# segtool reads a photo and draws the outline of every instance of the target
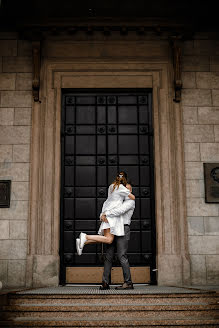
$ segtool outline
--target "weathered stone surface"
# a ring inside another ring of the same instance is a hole
[[[14,119],[14,108],[0,108],[0,125],[13,125]]]
[[[0,57],[0,72],[2,72],[2,57]]]
[[[11,287],[20,287],[25,286],[25,281],[26,265],[26,261],[24,260],[12,260],[8,261],[8,286]]]
[[[214,125],[214,130],[215,142],[219,142],[219,125]]]
[[[218,252],[219,246],[219,240],[218,236],[189,236],[189,253],[191,254],[198,255],[202,254],[205,255],[211,255],[219,254],[219,250]]]
[[[186,143],[184,144],[185,156],[185,161],[198,161],[196,162],[200,161],[200,152],[199,143]]]
[[[26,259],[27,249],[27,241],[25,240],[0,240],[0,248],[1,250],[0,255],[0,259]]]
[[[188,216],[216,216],[218,215],[219,207],[217,204],[213,204],[205,203],[205,202],[203,198],[191,198],[193,199],[188,198],[187,201],[187,212]]]
[[[200,124],[219,124],[219,107],[199,107],[198,110],[198,120]]]
[[[9,221],[7,220],[0,220],[0,239],[9,239]]]
[[[201,159],[202,161],[206,161],[210,162],[219,161],[219,143],[202,143],[204,144],[200,144]]]
[[[193,55],[194,51],[194,40],[188,40],[183,42],[182,52],[183,56],[188,55]]]
[[[27,220],[28,216],[28,208],[29,204],[28,201],[11,201],[11,203],[10,208],[0,208],[0,219],[7,220]]]
[[[185,71],[193,71],[191,72],[200,71],[209,71],[210,69],[210,61],[208,56],[183,56],[182,59],[182,70]]]
[[[16,90],[32,90],[32,73],[17,73],[16,82]]]
[[[17,40],[0,40],[0,56],[17,56]]]
[[[18,56],[26,56],[31,57],[32,55],[32,45],[30,41],[24,40],[18,40]]]
[[[58,284],[58,277],[59,267],[57,259],[57,257],[52,255],[35,255],[34,257],[33,272],[33,285],[34,287],[41,286],[57,286]]]
[[[11,162],[12,160],[12,146],[10,145],[0,145],[0,162]]]
[[[205,235],[219,235],[219,216],[215,216],[217,217],[208,217],[204,218],[204,223]]]
[[[187,198],[194,197],[204,197],[204,180],[186,180],[186,196]]]
[[[11,200],[28,200],[29,198],[29,182],[14,182],[13,180],[12,185]]]
[[[29,163],[0,163],[0,178],[5,179],[7,179],[15,181],[29,181]]]
[[[0,90],[15,90],[15,86],[16,74],[12,73],[0,73]]]
[[[219,72],[197,72],[196,74],[196,78],[197,88],[204,89],[219,89]]]
[[[27,221],[25,220],[11,220],[10,223],[10,239],[27,239]],[[1,224],[1,220],[0,222]]]
[[[2,126],[0,130],[0,136],[1,144],[26,144],[30,142],[30,127],[22,126]]]
[[[206,265],[205,256],[203,255],[190,255],[191,265],[191,280],[193,285],[205,285],[206,283]]]
[[[217,72],[219,71],[219,56],[211,56],[210,59],[210,71]]]
[[[207,275],[207,284],[219,284],[219,255],[207,255],[206,257]]]
[[[219,90],[217,89],[213,90],[212,91],[212,100],[213,106],[219,106]]]
[[[182,80],[183,88],[196,88],[196,85],[195,72],[182,72]]]
[[[32,72],[32,58],[30,57],[3,57],[3,72],[11,72],[16,73],[16,72],[20,73],[25,72]]]
[[[214,142],[214,132],[213,125],[184,125],[184,138],[185,142]]]
[[[204,235],[204,222],[203,217],[188,217],[188,235]]]
[[[15,108],[14,113],[14,125],[31,125],[31,108]]]
[[[197,107],[187,106],[183,106],[182,108],[183,114],[183,118],[184,124],[197,124],[198,122],[197,111]]]
[[[194,40],[194,48],[195,54],[199,55],[197,56],[204,55],[213,55],[211,54],[218,55],[219,53],[219,43],[218,41],[213,39],[214,40]]]
[[[25,145],[14,145],[13,148],[13,162],[29,162],[30,160],[30,148],[29,144]]]
[[[1,94],[1,107],[31,107],[32,105],[32,95],[30,91],[2,91]]]
[[[6,260],[0,260],[0,280],[2,283],[4,289],[7,285],[8,271],[8,261]]]
[[[192,106],[211,106],[212,102],[211,95],[211,90],[201,89],[183,89],[182,92],[182,103],[183,105]]]
[[[186,179],[202,179],[204,178],[203,173],[203,164],[199,162],[185,162],[185,171]]]

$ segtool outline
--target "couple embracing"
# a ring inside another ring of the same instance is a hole
[[[104,272],[103,274],[101,290],[109,289],[110,276],[112,267],[115,248],[117,248],[117,254],[123,270],[124,282],[122,286],[115,288],[118,289],[133,289],[133,287],[129,263],[127,255],[128,246],[128,242],[130,238],[130,226],[131,220],[135,207],[135,197],[132,193],[132,187],[127,181],[127,173],[123,171],[117,175],[115,181],[108,187],[108,199],[104,202],[100,216],[101,224],[97,235],[89,235],[81,232],[80,237],[76,239],[76,246],[78,255],[81,255],[85,245],[95,243],[103,243],[107,244],[106,255],[104,263]]]

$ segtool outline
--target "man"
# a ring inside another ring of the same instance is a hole
[[[115,288],[120,290],[133,289],[133,284],[132,284],[130,268],[128,259],[127,254],[128,246],[128,242],[130,238],[130,228],[131,218],[133,214],[135,207],[135,201],[130,199],[127,196],[120,208],[115,208],[107,211],[101,214],[101,220],[107,222],[107,217],[118,217],[118,220],[123,218],[125,234],[124,236],[115,236],[112,244],[107,245],[106,254],[104,265],[104,271],[102,281],[102,285],[100,288],[101,290],[110,289],[109,285],[110,277],[113,261],[114,251],[115,253],[115,247],[117,247],[117,254],[123,270],[124,282],[122,286]],[[131,191],[133,190],[129,184],[125,186]]]

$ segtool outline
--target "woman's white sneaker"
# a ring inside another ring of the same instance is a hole
[[[78,237],[76,240],[76,244],[77,254],[80,256],[82,253],[82,249],[80,247],[80,240]]]
[[[86,234],[82,232],[81,232],[79,237],[80,239],[80,247],[82,251],[84,246],[84,245],[87,240],[86,238]]]

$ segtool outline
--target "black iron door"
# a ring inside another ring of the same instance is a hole
[[[61,246],[60,250],[61,264],[61,281],[65,282],[65,267],[84,266],[103,266],[102,245],[89,245],[85,247],[82,257],[77,255],[75,247],[75,239],[81,231],[91,234],[96,234],[99,227],[99,216],[103,203],[107,196],[107,189],[119,171],[125,170],[128,174],[136,199],[136,206],[131,225],[131,237],[128,254],[131,266],[146,266],[155,267],[155,228],[154,205],[153,170],[152,98],[151,90],[134,89],[128,90],[98,89],[94,90],[70,90],[63,92],[62,103],[62,131],[61,138],[62,142],[61,213]]]

